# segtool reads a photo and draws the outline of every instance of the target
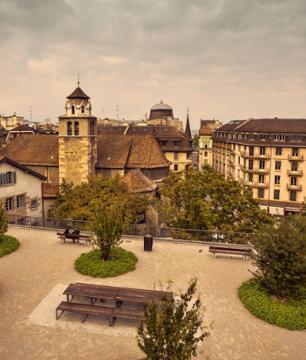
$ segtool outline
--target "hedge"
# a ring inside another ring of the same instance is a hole
[[[99,277],[104,278],[117,276],[125,273],[134,270],[138,260],[136,256],[131,252],[125,250],[119,247],[116,247],[112,249],[110,257],[108,261],[101,260],[101,254],[100,250],[93,250],[87,253],[83,253],[79,258],[77,258],[74,264],[75,269],[82,274],[94,277]]]
[[[0,257],[1,257],[8,254],[13,252],[18,249],[18,248],[20,245],[19,241],[15,238],[11,236],[5,235],[0,235]]]
[[[243,283],[238,290],[238,294],[240,299],[244,305],[254,316],[271,324],[290,330],[302,330],[306,329],[306,299],[300,300],[282,299],[284,300],[275,299],[268,293],[266,289],[261,286],[257,280],[253,278]]]

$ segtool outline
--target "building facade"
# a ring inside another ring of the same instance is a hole
[[[236,180],[252,190],[254,198],[258,199],[261,206],[273,215],[284,215],[288,213],[300,212],[306,197],[306,161],[306,119],[255,119],[231,121],[213,132],[213,166],[215,170],[223,174],[226,178]]]

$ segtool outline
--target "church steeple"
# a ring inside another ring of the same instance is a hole
[[[189,140],[193,139],[192,138],[190,127],[189,116],[189,108],[187,108],[187,116],[185,130],[185,137]]]

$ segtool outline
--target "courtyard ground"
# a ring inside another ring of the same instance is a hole
[[[70,282],[84,282],[111,285],[144,288],[153,288],[160,283],[166,284],[168,280],[174,281],[174,289],[185,289],[191,277],[199,277],[198,289],[205,308],[205,322],[207,326],[212,326],[209,337],[204,340],[198,359],[224,360],[245,359],[277,360],[281,359],[300,360],[305,359],[306,341],[306,332],[290,331],[273,326],[253,317],[242,305],[237,296],[237,289],[242,282],[251,276],[249,271],[252,267],[250,261],[245,262],[239,258],[220,257],[211,259],[206,246],[155,242],[152,254],[143,252],[143,243],[139,240],[124,241],[123,247],[134,252],[139,260],[135,271],[115,278],[95,279],[81,275],[74,270],[73,262],[82,252],[89,251],[90,247],[80,245],[66,244],[61,245],[54,232],[42,230],[33,230],[10,227],[9,234],[18,238],[22,246],[15,252],[0,259],[0,360],[86,359],[107,360],[114,359],[135,360],[143,358],[143,354],[138,350],[135,338],[137,324],[119,321],[110,329],[105,320],[91,317],[83,325],[77,315],[65,315],[59,320],[55,322],[55,308],[63,297],[61,292]]]

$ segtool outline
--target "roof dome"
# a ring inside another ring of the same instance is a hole
[[[163,103],[162,99],[160,102],[160,103],[157,104],[151,107],[151,110],[173,110],[173,109],[170,105]]]

